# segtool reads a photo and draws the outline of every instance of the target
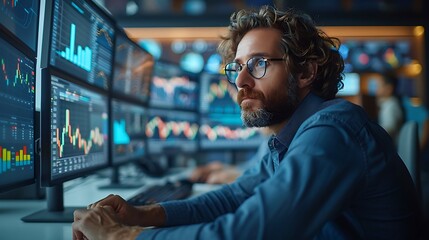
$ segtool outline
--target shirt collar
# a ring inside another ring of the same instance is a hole
[[[321,98],[313,93],[310,92],[302,101],[297,108],[286,125],[281,129],[279,133],[276,137],[277,139],[283,146],[278,148],[279,152],[288,148],[298,129],[305,120],[312,115],[318,111],[322,105],[325,100]]]

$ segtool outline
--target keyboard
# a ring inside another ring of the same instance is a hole
[[[138,193],[126,201],[132,205],[145,205],[167,201],[171,200],[175,200],[184,199],[188,197],[192,194],[192,190],[193,182],[186,180],[180,180],[172,182],[168,182],[163,185],[154,185]]]

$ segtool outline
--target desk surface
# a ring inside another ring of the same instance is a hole
[[[38,239],[49,240],[68,240],[72,239],[71,223],[24,223],[21,218],[35,212],[46,208],[46,200],[0,200],[0,238],[3,240],[34,240]],[[171,180],[178,176],[168,176],[162,179],[146,179],[144,184],[141,188],[133,189],[99,189],[99,187],[110,183],[109,178],[101,178],[93,176],[85,179],[77,179],[69,182],[64,185],[64,206],[86,206],[90,203],[94,202],[112,193],[117,194],[127,199],[150,185]],[[202,184],[195,184],[193,190],[193,195],[198,195],[204,192],[215,189],[220,186],[214,186]]]

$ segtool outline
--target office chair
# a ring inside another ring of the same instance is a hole
[[[397,152],[404,162],[413,180],[417,190],[419,194],[421,193],[420,172],[419,156],[420,150],[418,128],[418,124],[414,121],[407,121],[401,128],[398,137],[398,147]]]

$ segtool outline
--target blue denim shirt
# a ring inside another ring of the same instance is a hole
[[[416,239],[420,211],[417,195],[411,178],[402,161],[398,156],[391,138],[381,127],[369,120],[363,109],[342,99],[326,101],[310,93],[302,102],[290,120],[277,136],[272,136],[268,142],[269,151],[253,170],[244,173],[237,181],[218,190],[188,200],[167,202],[160,204],[165,210],[167,218],[167,227],[144,230],[137,239],[323,239]]]

